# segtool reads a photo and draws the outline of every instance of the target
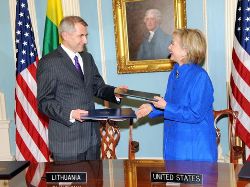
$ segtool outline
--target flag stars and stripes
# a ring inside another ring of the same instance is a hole
[[[21,20],[20,22],[19,20],[18,25],[21,26],[22,24]]]
[[[24,8],[25,6],[24,2],[23,4],[22,2],[21,7]]]
[[[23,59],[22,59],[19,61],[23,64],[25,64],[25,60]]]
[[[247,159],[250,160],[250,141],[248,141],[248,137],[250,137],[250,128],[249,124],[250,112],[250,102],[245,102],[244,98],[248,98],[249,94],[249,85],[250,75],[249,71],[250,51],[250,32],[249,34],[250,28],[250,23],[249,25],[250,17],[250,3],[249,5],[250,0],[238,0],[236,15],[235,28],[235,36],[233,52],[233,57],[232,55],[233,63],[232,68],[231,82],[231,92],[230,96],[231,104],[232,109],[239,112],[238,118],[236,126],[239,137],[243,140],[247,147],[246,156]],[[241,80],[240,85],[239,80]],[[232,76],[233,75],[238,75],[236,76]]]
[[[248,18],[245,19],[247,22],[250,21],[250,17],[246,17]]]
[[[250,37],[249,33],[250,29],[250,24],[249,26],[250,20],[250,7],[248,4],[247,0],[246,0],[239,2],[237,10],[243,10],[241,11],[237,11],[236,14],[236,18],[237,22],[236,23],[235,28],[237,32],[235,32],[235,35],[238,40],[241,44],[242,46],[247,45],[248,42],[249,44]],[[246,49],[250,54],[250,47],[246,47]]]
[[[27,22],[26,27],[27,29],[31,27],[30,26]]]
[[[16,45],[16,87],[15,91],[16,105],[15,111],[16,127],[16,160],[29,160],[33,162],[43,162],[48,161],[49,157],[48,143],[47,130],[47,126],[48,122],[40,113],[37,108],[36,93],[37,84],[36,83],[35,77],[38,60],[38,56],[36,48],[35,40],[32,28],[31,20],[29,14],[27,0],[18,0],[16,6],[16,39],[15,37]],[[32,147],[29,146],[32,144]]]
[[[28,37],[29,35],[29,33],[27,31],[24,35],[26,36],[24,37]]]

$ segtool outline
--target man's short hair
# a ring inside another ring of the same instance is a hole
[[[82,24],[84,26],[88,26],[87,22],[82,19],[81,17],[77,16],[67,16],[63,18],[60,23],[59,26],[58,31],[59,29],[59,32],[60,36],[62,32],[71,32],[75,31],[75,24],[78,23]]]

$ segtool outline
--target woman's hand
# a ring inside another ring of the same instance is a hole
[[[152,110],[152,106],[149,104],[145,104],[141,105],[138,109],[136,113],[137,119],[139,119],[148,115]]]
[[[152,101],[152,104],[157,108],[161,109],[165,109],[166,105],[168,104],[166,102],[162,97],[156,96],[154,98],[158,101]]]

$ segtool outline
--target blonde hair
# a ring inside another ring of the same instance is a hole
[[[206,40],[203,34],[200,30],[196,29],[187,29],[185,28],[181,29],[176,29],[173,33],[173,35],[179,36],[182,48],[185,48],[187,52],[187,55],[186,60],[197,64],[200,64],[204,62],[206,55]]]

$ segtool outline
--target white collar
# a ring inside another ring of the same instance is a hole
[[[61,46],[63,49],[68,55],[71,59],[74,59],[75,56],[79,56],[78,57],[80,56],[79,53],[75,53],[62,44],[61,45]]]
[[[150,35],[153,35],[155,31],[149,31]]]

